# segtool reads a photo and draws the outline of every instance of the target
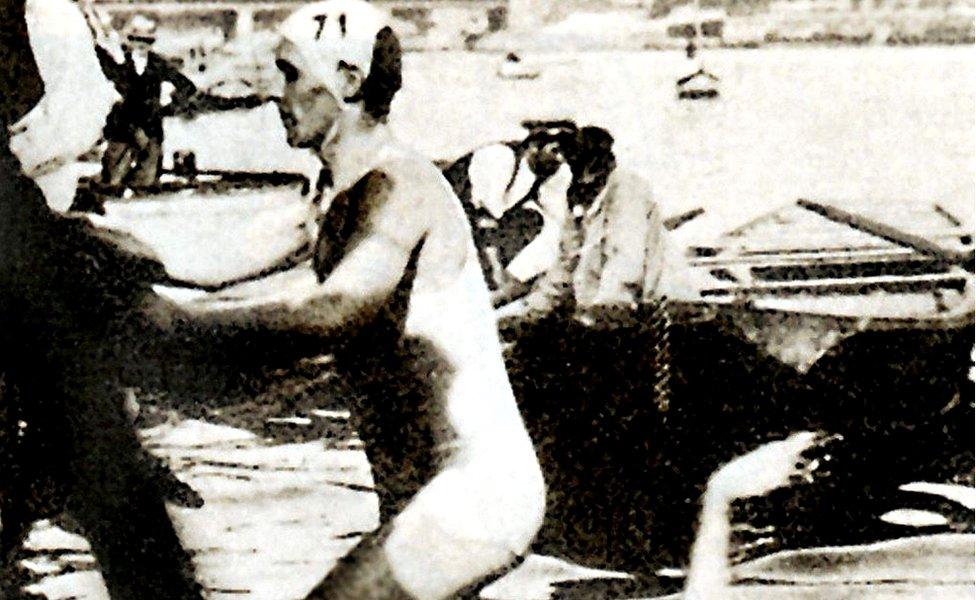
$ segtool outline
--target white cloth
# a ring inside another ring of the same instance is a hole
[[[523,283],[528,282],[552,268],[559,258],[561,232],[566,225],[569,214],[567,195],[572,179],[572,174],[567,164],[563,166],[539,188],[538,202],[532,205],[543,216],[543,227],[537,236],[516,255],[506,267],[508,274]]]
[[[471,161],[468,167],[468,175],[471,187],[471,202],[475,207],[484,208],[496,218],[500,217],[506,209],[505,202],[506,187],[516,166],[515,152],[508,146],[504,144],[492,144],[475,150],[472,154]]]
[[[117,97],[117,93],[102,71],[94,49],[94,42],[84,16],[75,3],[68,0],[26,0],[26,19],[32,48],[45,88],[44,98],[15,128],[24,127],[25,131],[11,140],[11,146],[28,172],[42,163],[58,157],[72,160],[92,147],[100,137],[109,112]]]
[[[529,193],[536,179],[535,175],[529,167],[527,159],[523,156],[516,165],[517,154],[509,145],[499,143],[481,147],[473,152],[468,169],[468,175],[471,187],[471,201],[474,206],[487,210],[493,217],[498,218],[515,204]]]

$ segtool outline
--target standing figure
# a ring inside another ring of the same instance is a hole
[[[187,101],[196,88],[172,63],[152,50],[155,39],[156,22],[146,17],[137,14],[126,27],[123,62],[118,63],[113,55],[101,44],[95,46],[103,71],[115,86],[121,97],[110,113],[104,131],[104,136],[108,144],[102,161],[102,182],[110,186],[131,185],[135,187],[145,187],[155,184],[162,164],[163,118],[165,113],[161,98],[163,82],[168,82],[174,86],[173,100]]]
[[[89,14],[89,22],[98,40],[96,51],[104,73],[113,84],[121,97],[110,112],[103,134],[108,144],[102,159],[102,184],[111,187],[125,186],[146,187],[156,184],[162,166],[163,120],[166,116],[185,115],[200,111],[229,110],[254,107],[265,101],[257,96],[226,98],[199,91],[193,82],[182,73],[176,64],[153,50],[156,37],[156,22],[142,15],[135,15],[126,26],[122,62],[117,61],[98,19]],[[164,86],[168,82],[172,87],[170,102],[164,103]]]
[[[333,0],[301,7],[284,22],[276,64],[285,81],[280,111],[290,145],[315,151],[329,169],[335,194],[326,204],[314,258],[289,270],[213,292],[175,293],[157,309],[213,327],[334,340],[337,367],[357,391],[353,412],[356,430],[364,441],[380,503],[380,528],[366,536],[307,597],[327,600],[443,599],[513,566],[526,551],[543,519],[545,483],[509,383],[490,300],[466,218],[457,198],[435,166],[395,138],[386,123],[391,104],[401,85],[401,48],[382,12],[361,0]]]

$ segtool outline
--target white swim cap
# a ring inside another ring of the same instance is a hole
[[[377,34],[389,25],[387,15],[364,0],[327,0],[306,5],[292,13],[280,26],[279,31],[284,39],[292,43],[305,60],[302,70],[321,82],[337,99],[341,99],[342,81],[340,70],[352,67],[360,71],[364,80],[370,73]]]

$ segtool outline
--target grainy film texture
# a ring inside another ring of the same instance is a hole
[[[0,598],[63,600],[507,600],[971,598],[976,590],[974,446],[974,235],[976,114],[974,5],[957,0],[0,0]]]

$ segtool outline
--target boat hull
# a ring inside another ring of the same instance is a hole
[[[688,556],[702,491],[710,474],[721,464],[759,444],[799,430],[821,430],[842,435],[827,476],[812,485],[788,489],[737,506],[736,521],[776,526],[774,549],[862,543],[912,533],[910,529],[881,522],[881,514],[902,507],[933,508],[897,487],[912,481],[973,481],[973,385],[967,378],[974,339],[972,327],[859,332],[840,343],[804,373],[769,356],[739,334],[732,319],[674,323],[669,332],[669,407],[662,412],[651,383],[659,380],[660,357],[647,349],[660,343],[660,333],[640,325],[592,329],[569,319],[521,329],[508,358],[511,376],[527,425],[537,445],[549,487],[549,513],[535,549],[597,567],[650,573],[659,568],[683,564]],[[951,527],[972,530],[972,514],[942,503],[934,509],[951,512]]]

